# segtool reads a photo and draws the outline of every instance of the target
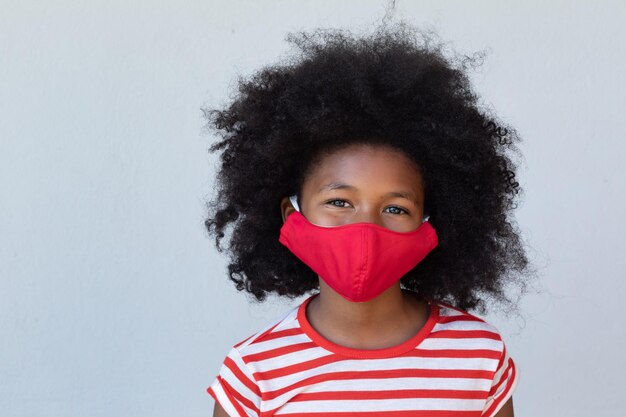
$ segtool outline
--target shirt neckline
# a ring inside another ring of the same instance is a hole
[[[437,303],[429,299],[425,299],[428,303],[430,307],[429,317],[424,325],[414,336],[402,343],[397,345],[385,348],[367,350],[352,348],[336,344],[325,338],[314,329],[306,317],[306,310],[307,306],[313,298],[319,295],[319,292],[312,295],[302,302],[297,311],[297,319],[301,328],[308,337],[319,346],[334,353],[349,357],[361,359],[387,358],[400,355],[414,349],[426,338],[433,328],[436,323],[439,316],[439,307]]]

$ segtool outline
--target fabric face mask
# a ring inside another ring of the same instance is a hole
[[[437,233],[426,217],[418,228],[409,232],[397,232],[372,223],[361,222],[336,226],[323,226],[310,223],[300,212],[295,195],[289,198],[296,211],[289,215],[280,230],[279,242],[287,248],[314,271],[334,290],[349,301],[358,302],[368,301],[383,293],[420,262],[438,245]]]

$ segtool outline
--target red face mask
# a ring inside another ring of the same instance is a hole
[[[314,271],[334,290],[349,301],[362,302],[373,299],[389,288],[426,257],[429,252],[437,246],[438,240],[435,230],[426,218],[418,228],[409,232],[397,232],[372,223],[362,222],[329,227],[312,224],[300,213],[295,196],[291,196],[291,203],[297,211],[289,215],[280,230],[279,242],[286,246],[289,250]]]

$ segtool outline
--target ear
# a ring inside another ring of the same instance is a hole
[[[293,207],[289,198],[290,197],[283,197],[281,200],[280,207],[283,223],[286,221],[288,215],[297,210]]]

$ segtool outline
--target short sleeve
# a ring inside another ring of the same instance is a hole
[[[481,417],[494,417],[512,395],[517,385],[519,374],[515,363],[508,353],[506,346],[503,345],[502,355],[499,362],[493,378],[491,388],[486,401]]]
[[[224,408],[230,417],[258,417],[260,413],[261,394],[255,379],[248,366],[243,360],[239,351],[236,347],[232,347],[225,358],[219,370],[220,371],[206,391]]]

